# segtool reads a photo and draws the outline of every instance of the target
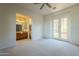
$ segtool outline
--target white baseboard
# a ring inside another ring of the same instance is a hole
[[[79,47],[79,44],[77,44],[71,41],[61,40],[58,41],[62,41],[67,42],[71,44]],[[57,40],[59,39],[54,39]]]
[[[73,42],[70,41],[68,42],[74,45],[79,47],[79,44],[77,44]]]

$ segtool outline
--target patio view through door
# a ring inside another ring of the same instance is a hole
[[[68,18],[64,17],[66,18],[56,19],[54,19],[53,22],[53,37],[57,39],[68,39]]]

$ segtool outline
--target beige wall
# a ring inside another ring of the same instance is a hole
[[[9,7],[11,6],[5,6],[4,4],[4,6],[0,4],[0,49],[9,47],[16,46],[16,36],[15,31],[16,33],[16,27],[15,22],[16,24],[15,18],[16,20],[15,13],[16,13],[14,8],[14,12],[13,10],[12,12],[13,8]]]
[[[67,41],[73,42],[72,43],[77,44],[79,45],[79,4],[76,5],[72,7],[60,11],[55,13],[57,13],[49,14],[49,15],[46,15],[44,16],[43,35],[44,38],[53,38],[53,24],[52,21],[53,21],[53,19],[55,19],[55,18],[68,17],[70,23],[69,23],[69,37]],[[51,25],[52,24],[52,25]]]

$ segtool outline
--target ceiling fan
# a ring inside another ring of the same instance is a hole
[[[44,6],[45,5],[49,7],[49,8],[56,9],[56,7],[52,7],[49,3],[33,3],[36,4],[42,4],[41,8],[40,6],[40,11]]]

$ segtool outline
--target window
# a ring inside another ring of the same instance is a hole
[[[54,38],[67,39],[68,37],[68,19],[66,18],[62,18],[60,19],[56,19],[53,21],[54,29],[54,34],[53,32]]]
[[[68,23],[68,19],[66,18],[62,18],[61,21],[61,33],[60,31],[61,34],[60,35],[62,39],[67,39],[67,36],[68,32],[67,34],[68,30],[67,31],[68,27],[67,25]]]
[[[55,21],[54,19],[54,37],[57,38],[59,37],[58,29],[59,23],[58,25],[59,21],[57,18]]]

